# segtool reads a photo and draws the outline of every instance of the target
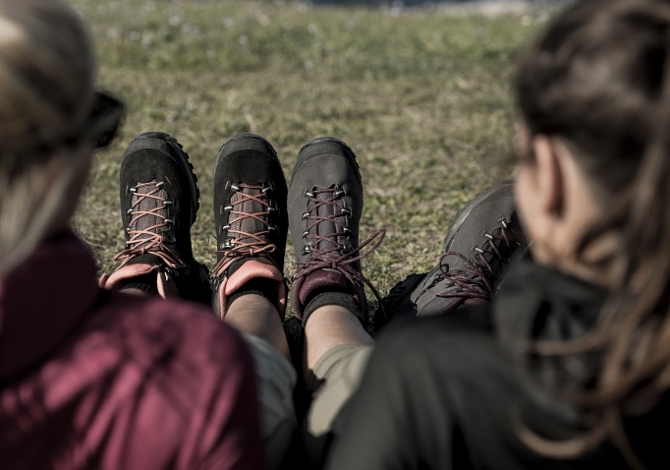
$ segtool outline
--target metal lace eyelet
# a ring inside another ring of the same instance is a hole
[[[310,212],[304,212],[301,217],[304,221],[305,220],[310,217]]]
[[[500,222],[502,226],[506,229],[508,228],[508,222],[504,219],[503,218]]]
[[[344,227],[343,230],[346,233],[351,234],[352,232],[352,230],[348,227]]]
[[[233,206],[231,205],[227,205],[229,206],[226,206],[222,209],[225,210],[229,210],[227,211],[233,210]]]
[[[229,230],[231,226],[228,224],[229,225],[225,225],[221,227],[221,230]]]
[[[315,196],[314,193],[309,191],[305,191],[305,196],[312,198],[316,197]]]
[[[156,188],[161,188],[166,184],[164,183],[166,182],[162,181],[155,184]]]
[[[131,232],[131,228],[129,226],[126,230],[127,233],[130,233]]]
[[[136,193],[137,192],[137,188],[130,188],[129,191],[133,193]]]
[[[166,200],[162,203],[167,206],[171,206],[174,205],[174,202],[170,200]]]
[[[341,208],[341,215],[349,216],[352,215],[352,211],[350,209],[346,208],[342,207],[344,208]]]
[[[240,188],[238,185],[232,184],[231,187],[232,190],[237,192],[238,190],[239,192]]]
[[[307,237],[309,235],[309,231],[304,231],[301,235],[301,236],[303,239]]]
[[[267,212],[276,212],[277,210],[277,208],[273,206],[269,206],[267,210],[269,211]]]
[[[271,191],[272,188],[268,186],[269,187],[265,187],[261,189],[262,193],[264,193],[264,194],[270,191]]]
[[[277,231],[277,227],[275,226],[268,226],[268,230],[271,231]]]
[[[309,246],[305,246],[304,248],[303,246],[302,254],[305,255],[310,253],[310,249]]]
[[[129,215],[133,213],[134,212],[132,208],[130,209],[128,209],[126,213],[127,214]]]
[[[334,196],[337,198],[338,197],[340,197],[346,194],[345,191],[341,190],[337,190],[339,191],[336,191]]]
[[[477,247],[474,247],[473,250],[478,252],[482,254],[484,254],[484,252],[481,248]]]
[[[491,235],[487,233],[484,233],[484,237],[489,238],[491,240],[495,240],[495,238]]]

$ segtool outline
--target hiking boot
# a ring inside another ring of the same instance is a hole
[[[367,324],[366,302],[363,284],[368,285],[379,299],[378,293],[361,272],[360,260],[370,254],[382,241],[385,231],[379,230],[359,245],[359,224],[363,203],[363,193],[361,177],[354,153],[343,141],[324,136],[305,145],[299,153],[289,189],[289,225],[298,268],[293,279],[292,306],[295,315],[305,323],[309,315],[315,308],[310,302],[316,295],[328,293],[342,293],[350,295],[354,302],[342,304],[358,316],[363,324]],[[366,252],[360,253],[367,245],[371,245]],[[310,311],[304,310],[310,303]]]
[[[190,235],[190,229],[197,216],[199,192],[196,177],[188,156],[177,141],[166,133],[149,132],[136,137],[129,145],[123,157],[120,173],[120,204],[126,241],[125,249],[116,255],[114,260],[122,263],[110,276],[102,276],[101,285],[108,288],[134,287],[154,294],[154,288],[162,298],[175,297],[207,303],[211,301],[207,269],[193,259]]]
[[[262,282],[271,288],[261,290],[276,307],[282,319],[285,313],[287,290],[283,274],[284,257],[288,227],[288,220],[286,207],[287,185],[278,157],[273,147],[262,137],[251,134],[243,134],[232,137],[223,144],[218,153],[214,176],[214,205],[217,240],[217,263],[211,274],[212,286],[215,292],[213,306],[216,313],[223,318],[234,294],[243,286],[253,280]]]
[[[379,310],[375,315],[375,324],[378,329],[394,315],[427,316],[447,313],[463,305],[472,305],[490,301],[497,290],[506,268],[515,253],[523,251],[528,243],[523,233],[516,214],[514,195],[514,182],[507,181],[480,194],[467,204],[450,225],[444,244],[444,252],[434,270],[424,274],[413,274],[393,287],[382,303],[386,316]]]

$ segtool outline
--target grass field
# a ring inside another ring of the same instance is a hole
[[[300,146],[313,137],[330,134],[348,142],[357,153],[365,185],[365,203],[361,233],[363,238],[380,226],[388,230],[384,244],[364,262],[364,272],[383,294],[408,273],[430,269],[438,256],[445,230],[458,209],[471,197],[496,181],[512,174],[510,160],[515,114],[510,84],[516,58],[544,18],[535,16],[454,17],[435,11],[316,7],[295,3],[72,0],[90,27],[98,53],[100,84],[125,99],[129,112],[116,144],[97,155],[91,181],[75,222],[78,230],[95,251],[103,271],[112,270],[114,254],[124,247],[118,199],[118,174],[123,149],[137,133],[158,129],[176,136],[190,154],[200,181],[201,210],[192,231],[195,255],[212,267],[215,247],[211,183],[216,152],[223,141],[233,134],[251,131],[265,136],[277,149],[288,179]],[[290,277],[296,267],[288,250],[286,274]]]

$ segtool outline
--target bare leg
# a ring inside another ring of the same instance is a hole
[[[253,294],[249,294],[236,298],[228,309],[224,318],[225,322],[241,331],[254,335],[263,339],[270,344],[286,357],[290,361],[290,354],[288,345],[281,320],[277,310],[269,300],[260,295]]]
[[[374,340],[367,333],[356,316],[343,307],[332,305],[317,308],[310,316],[305,326],[305,360],[307,371],[311,370],[324,353],[335,347],[345,345],[370,346],[375,344]]]

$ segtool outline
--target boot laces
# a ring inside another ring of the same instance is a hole
[[[495,292],[494,282],[503,266],[509,261],[515,248],[522,244],[513,240],[514,235],[509,228],[510,222],[505,219],[501,219],[500,226],[493,230],[491,234],[484,232],[486,240],[482,246],[472,248],[475,252],[474,261],[468,258],[461,253],[450,251],[443,254],[440,259],[439,264],[441,278],[458,287],[456,292],[442,292],[435,294],[440,297],[449,298],[458,297],[468,299],[481,299],[487,301],[491,300]],[[443,262],[449,255],[460,259],[470,268],[471,272],[460,270],[448,271],[449,265]],[[497,270],[490,264],[495,256],[500,262]]]
[[[267,194],[273,188],[269,186],[240,184],[230,186],[234,191],[229,205],[223,208],[230,212],[228,224],[220,228],[227,231],[228,238],[214,252],[222,257],[212,271],[215,277],[220,277],[235,260],[242,257],[261,256],[271,260],[269,254],[277,250],[276,244],[270,242],[268,237],[271,233],[277,231],[277,227],[269,224],[269,216],[277,210],[269,201]]]
[[[168,207],[173,206],[173,201],[167,199],[168,195],[164,188],[166,183],[153,181],[138,184],[129,191],[133,193],[131,200],[131,206],[127,213],[132,216],[126,231],[127,235],[126,248],[114,257],[114,261],[121,261],[123,266],[135,257],[146,254],[156,255],[170,267],[176,269],[185,267],[184,263],[174,251],[168,247],[166,243],[174,243],[174,239],[166,240],[165,232],[174,225],[174,221],[168,217]]]
[[[381,295],[368,279],[363,275],[358,267],[358,263],[372,253],[382,242],[385,236],[386,230],[382,228],[376,231],[356,248],[352,249],[338,242],[338,237],[348,237],[353,233],[348,226],[348,217],[352,215],[351,210],[344,206],[342,199],[347,192],[336,185],[330,188],[306,191],[305,195],[308,199],[308,211],[303,214],[303,219],[308,221],[306,229],[301,238],[308,240],[302,254],[308,255],[304,262],[298,262],[294,280],[306,277],[317,270],[328,269],[339,271],[350,283],[357,285],[368,285],[381,307]],[[324,232],[320,233],[319,228],[325,228]]]

